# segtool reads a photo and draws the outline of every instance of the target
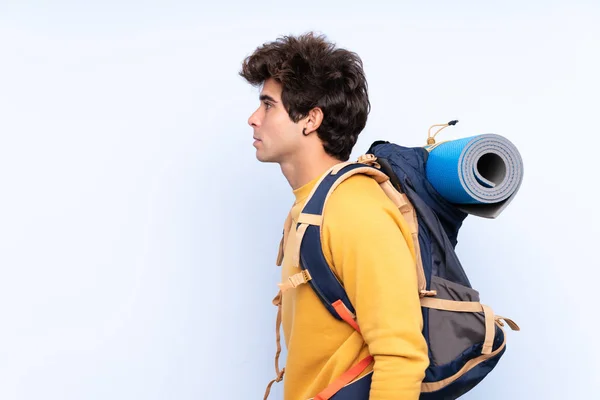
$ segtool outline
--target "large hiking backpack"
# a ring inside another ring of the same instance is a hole
[[[340,283],[328,265],[322,252],[320,230],[326,201],[332,191],[346,179],[357,173],[366,174],[376,179],[389,198],[398,206],[410,227],[417,256],[417,272],[423,319],[423,334],[427,342],[430,363],[422,383],[420,398],[424,400],[455,399],[472,389],[494,368],[505,351],[504,321],[514,330],[520,329],[512,320],[494,314],[491,308],[481,303],[478,291],[473,289],[455,252],[458,233],[466,214],[440,196],[426,179],[425,167],[429,152],[423,147],[406,148],[389,142],[377,141],[355,162],[341,163],[324,174],[307,199],[295,229],[297,239],[294,254],[302,271],[283,284],[292,287],[305,283],[309,284],[331,314],[336,318],[347,322],[360,332],[354,314],[354,308]],[[368,400],[372,373],[355,380],[373,360],[369,355],[313,399],[315,400]],[[280,266],[285,239],[291,223],[288,216],[277,262]],[[283,371],[279,371],[277,360],[280,351],[279,340],[276,367],[278,376],[273,382],[282,380]],[[280,306],[280,294],[274,299],[274,304]],[[278,315],[278,336],[280,319]]]

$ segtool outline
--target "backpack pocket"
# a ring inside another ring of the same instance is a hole
[[[485,318],[483,312],[459,312],[442,310],[430,307],[428,316],[429,332],[429,341],[431,361],[434,365],[443,365],[451,362],[472,346],[484,342],[486,334]],[[479,294],[476,290],[436,276],[432,276],[430,289],[437,292],[436,298],[446,300],[466,302],[480,302]]]

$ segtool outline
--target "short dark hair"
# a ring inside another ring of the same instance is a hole
[[[318,136],[324,144],[324,150],[330,155],[343,161],[347,161],[360,133],[364,129],[370,109],[367,84],[361,59],[356,53],[336,47],[323,36],[310,32],[299,36],[283,36],[272,42],[263,44],[244,60],[239,74],[254,86],[259,86],[270,77],[282,85],[282,102],[292,121],[296,122],[305,117],[312,108],[317,107],[322,109],[324,116],[318,131]]]

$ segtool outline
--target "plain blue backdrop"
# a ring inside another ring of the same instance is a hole
[[[294,198],[277,165],[260,164],[255,157],[248,117],[258,105],[258,92],[237,75],[242,60],[258,46],[281,35],[315,30],[363,57],[373,110],[352,156],[357,158],[376,139],[385,139],[409,146],[425,145],[429,126],[458,118],[459,124],[440,133],[441,140],[483,133],[503,134],[519,148],[525,164],[525,180],[515,200],[497,220],[468,217],[459,235],[458,253],[483,302],[521,324],[522,332],[508,332],[508,351],[494,372],[464,399],[577,399],[593,393],[600,353],[593,328],[598,274],[597,150],[598,146],[600,7],[598,2],[385,2],[192,2],[178,1],[0,1],[0,400],[261,399],[274,370],[276,308],[271,305],[280,273],[274,262],[285,215]],[[272,399],[282,399],[281,383],[273,388]]]

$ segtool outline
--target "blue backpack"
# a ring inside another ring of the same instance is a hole
[[[299,284],[308,283],[334,318],[348,322],[359,329],[354,321],[354,309],[344,289],[327,264],[321,248],[320,222],[328,195],[341,182],[357,173],[370,175],[379,182],[384,191],[397,205],[410,226],[417,257],[417,268],[423,320],[423,334],[427,342],[430,363],[422,383],[420,400],[456,399],[473,388],[494,368],[505,351],[504,321],[514,330],[520,329],[512,320],[494,314],[491,308],[480,303],[479,293],[472,287],[455,252],[458,232],[467,214],[445,200],[432,186],[426,177],[427,149],[420,147],[409,148],[378,140],[355,162],[342,163],[324,174],[307,200],[295,229],[299,239],[298,260],[302,272],[291,278],[287,285],[295,287]],[[328,389],[316,396],[313,400],[368,400],[372,373],[355,380],[372,359],[368,359]],[[283,372],[276,366],[278,377],[275,381],[282,381]],[[283,238],[277,264],[281,264]],[[280,304],[280,294],[274,301],[275,306]]]

